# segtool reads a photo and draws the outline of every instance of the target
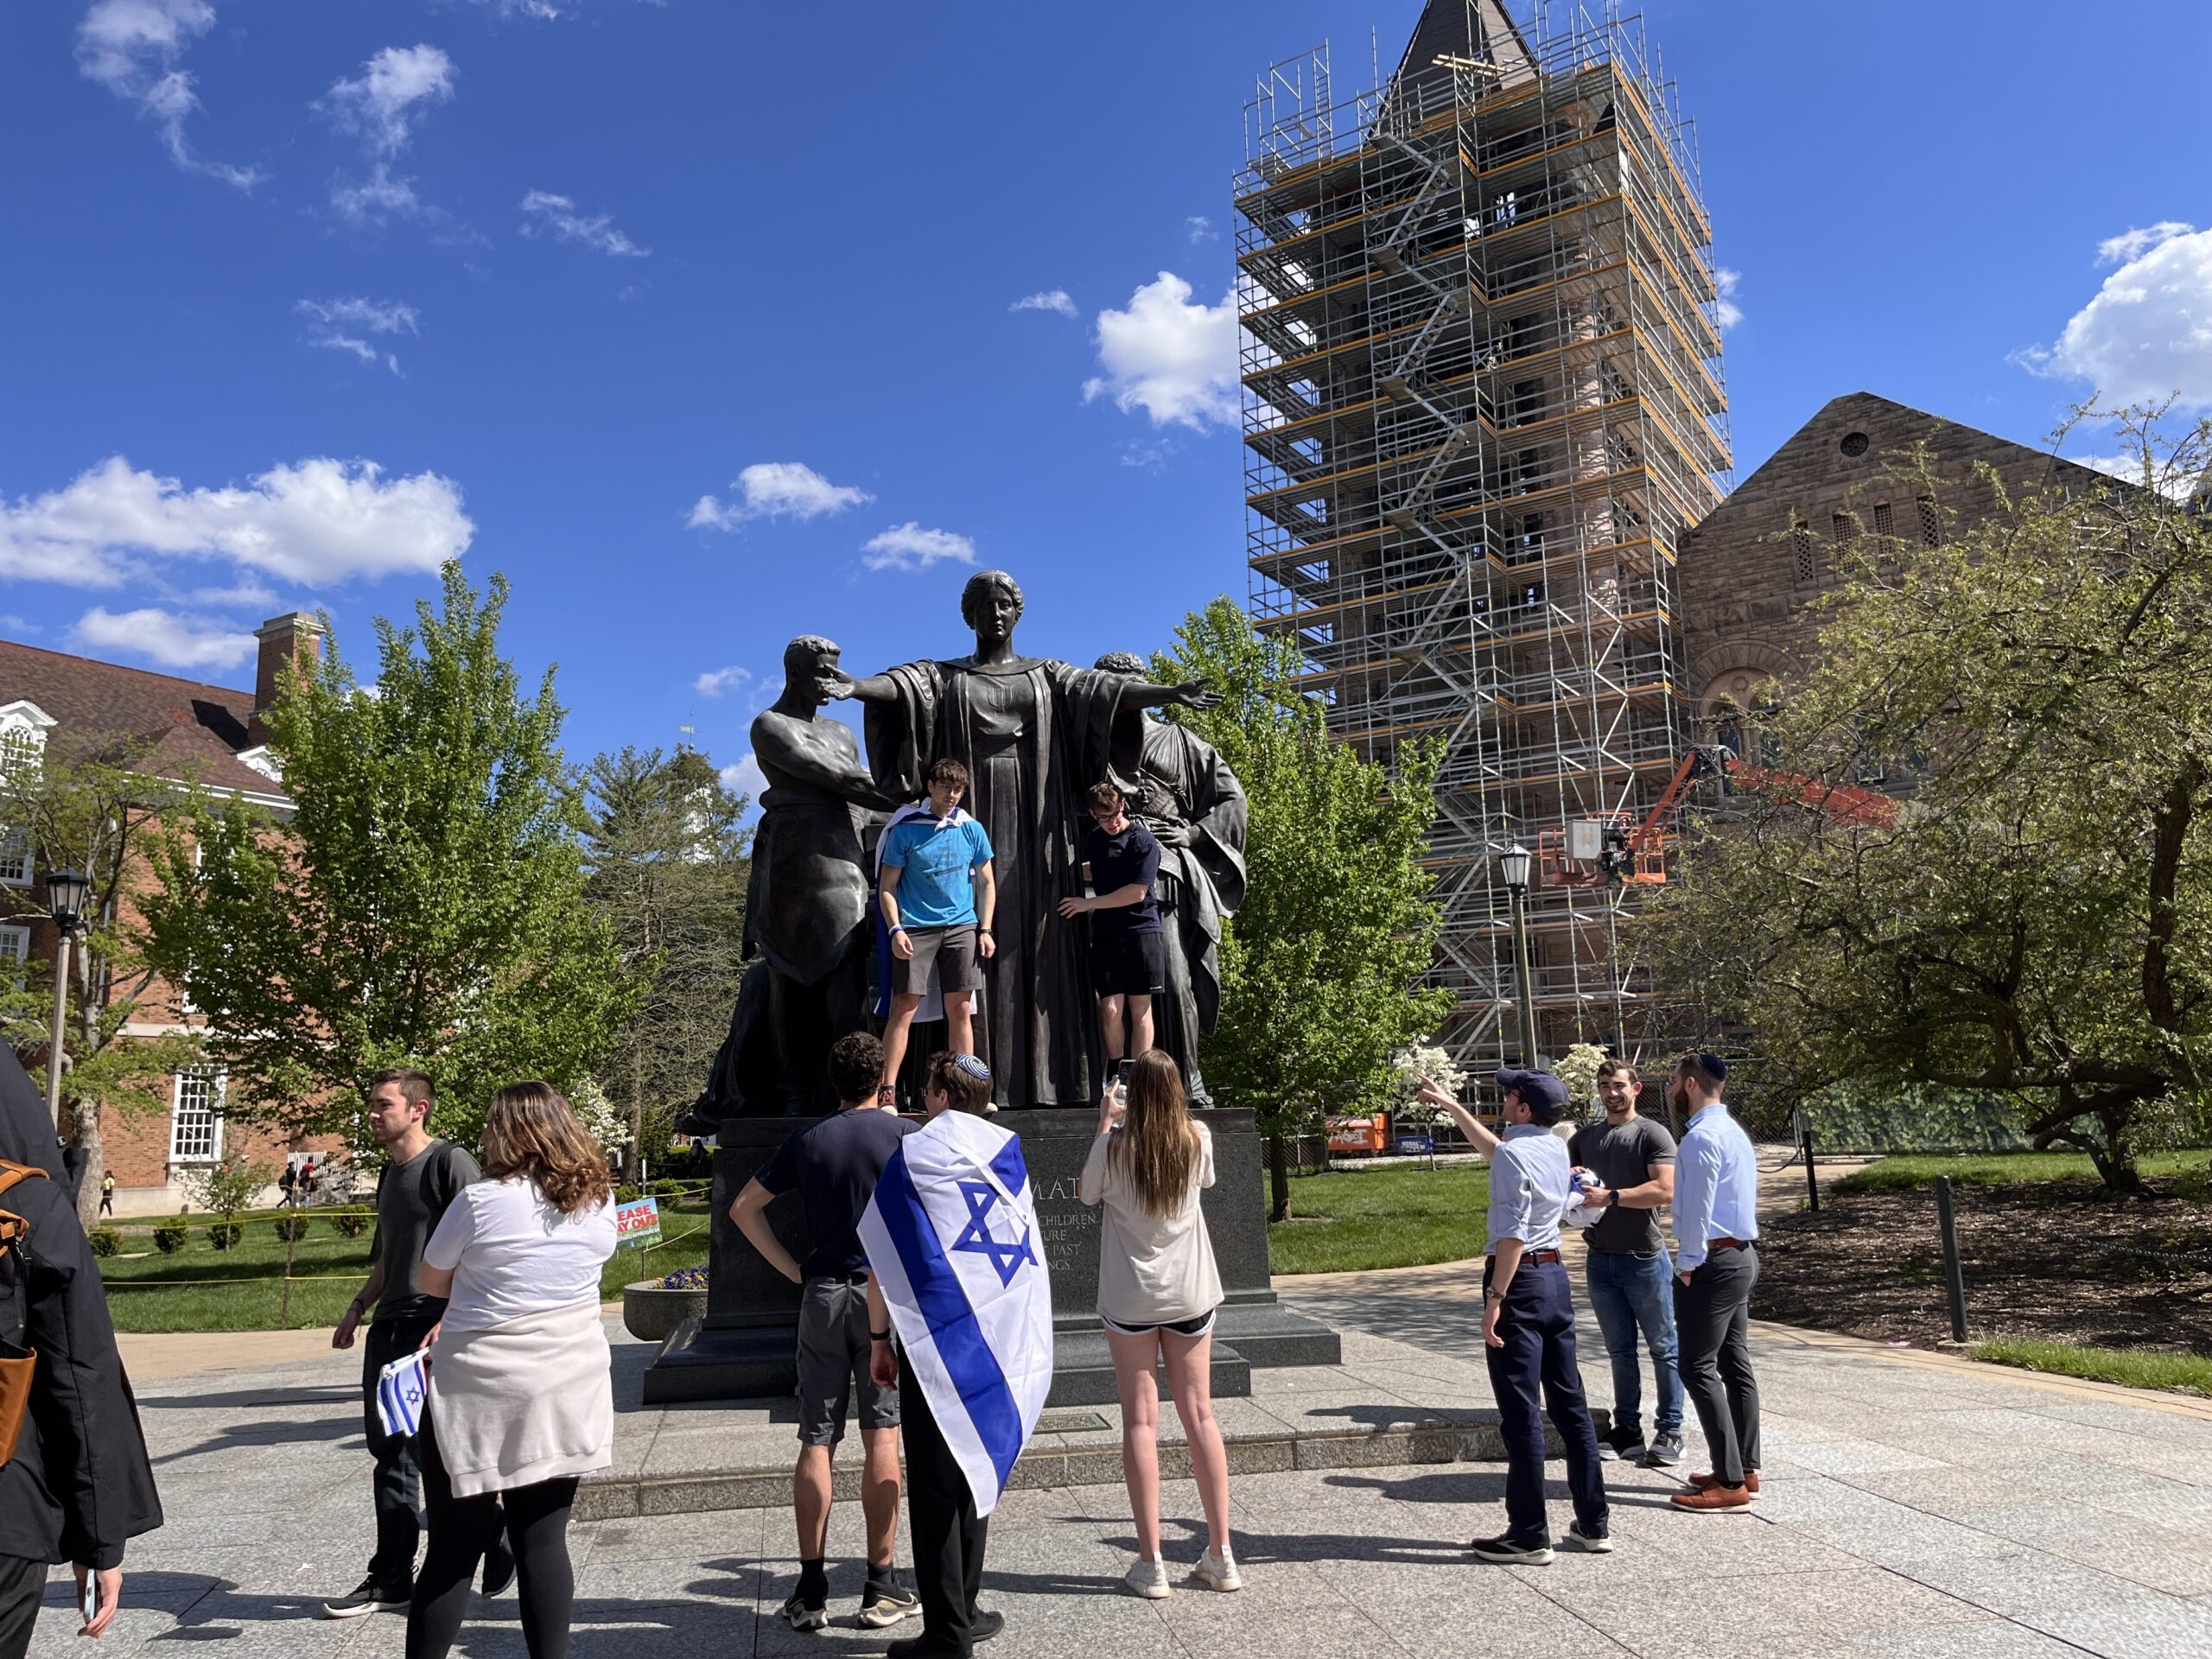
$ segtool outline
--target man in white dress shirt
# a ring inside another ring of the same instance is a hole
[[[1676,1507],[1701,1513],[1743,1508],[1759,1490],[1759,1402],[1748,1346],[1749,1302],[1758,1275],[1757,1162],[1751,1141],[1721,1100],[1727,1065],[1718,1055],[1699,1052],[1677,1063],[1671,1088],[1688,1122],[1677,1154],[1674,1217],[1677,1236],[1675,1313],[1681,1380],[1696,1411],[1713,1462],[1710,1472],[1689,1477],[1692,1491],[1674,1496]]]

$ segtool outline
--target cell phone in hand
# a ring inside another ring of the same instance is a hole
[[[1132,1061],[1126,1058],[1120,1060],[1118,1065],[1117,1084],[1120,1088],[1126,1091],[1128,1084],[1132,1066]]]
[[[81,1624],[88,1627],[99,1614],[101,1608],[99,1595],[99,1578],[97,1571],[87,1571],[80,1597]]]

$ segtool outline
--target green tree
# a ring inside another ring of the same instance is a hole
[[[1201,1052],[1207,1084],[1227,1103],[1255,1109],[1263,1133],[1277,1138],[1316,1128],[1325,1116],[1387,1097],[1393,1086],[1392,1052],[1434,1030],[1449,1008],[1449,992],[1411,988],[1430,965],[1441,919],[1423,866],[1441,746],[1422,743],[1400,748],[1395,778],[1327,735],[1323,708],[1297,687],[1303,666],[1294,642],[1260,635],[1241,608],[1225,595],[1185,617],[1172,652],[1155,658],[1155,677],[1168,684],[1200,677],[1224,695],[1217,708],[1170,715],[1216,747],[1243,783],[1250,803],[1248,896],[1224,938],[1224,1002],[1218,1027]],[[1289,1211],[1281,1158],[1274,1159],[1273,1210],[1279,1219]]]
[[[56,732],[39,753],[18,753],[0,772],[0,812],[11,855],[26,855],[34,872],[74,867],[90,878],[85,918],[71,952],[61,1098],[65,1121],[91,1172],[79,1196],[79,1217],[90,1227],[97,1217],[99,1173],[104,1166],[103,1116],[110,1108],[128,1116],[168,1109],[167,1078],[203,1058],[198,1039],[180,1030],[157,972],[143,951],[131,914],[143,898],[148,852],[158,842],[158,814],[175,804],[179,785],[149,771],[146,740],[109,734]],[[50,1044],[54,965],[48,959],[0,986],[0,1025],[12,1047],[45,1051]],[[7,892],[4,920],[27,921],[47,914],[35,893]],[[43,1065],[32,1077],[42,1091],[47,1082]],[[160,1034],[133,1034],[149,1025]]]
[[[2154,486],[2050,489],[2014,498],[1987,472],[1997,510],[1974,524],[1951,524],[1938,546],[1863,536],[1841,550],[1848,582],[1827,602],[1815,663],[1764,721],[1777,769],[1846,786],[1886,777],[1904,800],[1892,822],[1859,823],[1808,804],[1815,792],[1793,782],[1752,792],[1687,848],[1680,878],[1641,930],[1663,977],[1684,987],[1711,1020],[1745,1027],[1798,1094],[1843,1081],[1994,1091],[2019,1101],[2033,1141],[2086,1151],[2111,1189],[2136,1190],[2138,1145],[2202,1105],[2212,1027],[2212,841],[2204,815],[2212,767],[2212,677],[2204,668],[2212,606],[2212,524],[2156,486],[2196,474],[2207,459],[2206,431],[2162,447],[2149,413],[2123,423]],[[1891,499],[1945,495],[1924,454],[1901,458]]]
[[[289,1130],[358,1130],[359,1091],[369,1073],[389,1064],[417,1064],[438,1082],[440,1132],[470,1140],[498,1086],[532,1076],[569,1088],[591,1074],[636,1000],[607,922],[585,902],[584,804],[556,747],[563,716],[549,667],[534,699],[526,697],[496,638],[508,588],[496,575],[481,601],[453,561],[444,567],[442,610],[421,602],[414,629],[378,620],[378,679],[361,686],[334,648],[315,666],[296,665],[267,721],[294,817],[279,823],[238,802],[194,797],[188,822],[174,823],[159,851],[161,892],[147,903],[148,955],[208,1014],[211,1052],[232,1070],[234,1101]]]
[[[749,870],[744,796],[728,789],[704,755],[681,747],[671,755],[626,747],[596,758],[587,774],[590,818],[586,852],[588,901],[605,921],[640,993],[633,1016],[620,1031],[598,1073],[629,1125],[626,1175],[634,1181],[643,1148],[664,1142],[676,1111],[697,1096],[722,1039],[737,995]]]

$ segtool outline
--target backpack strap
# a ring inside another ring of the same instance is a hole
[[[4,1195],[9,1190],[27,1179],[48,1179],[48,1172],[41,1168],[0,1159],[0,1195]],[[13,1212],[0,1208],[0,1250],[11,1246],[29,1232],[29,1222]]]

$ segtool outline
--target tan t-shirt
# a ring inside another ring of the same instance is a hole
[[[1103,1204],[1097,1311],[1121,1325],[1154,1325],[1192,1319],[1212,1311],[1224,1299],[1220,1280],[1201,1205],[1200,1192],[1216,1179],[1210,1133],[1199,1123],[1198,1129],[1199,1151],[1190,1186],[1180,1206],[1166,1217],[1147,1214],[1127,1171],[1109,1165],[1108,1153],[1116,1131],[1101,1134],[1095,1140],[1078,1180],[1078,1198],[1087,1205]]]

